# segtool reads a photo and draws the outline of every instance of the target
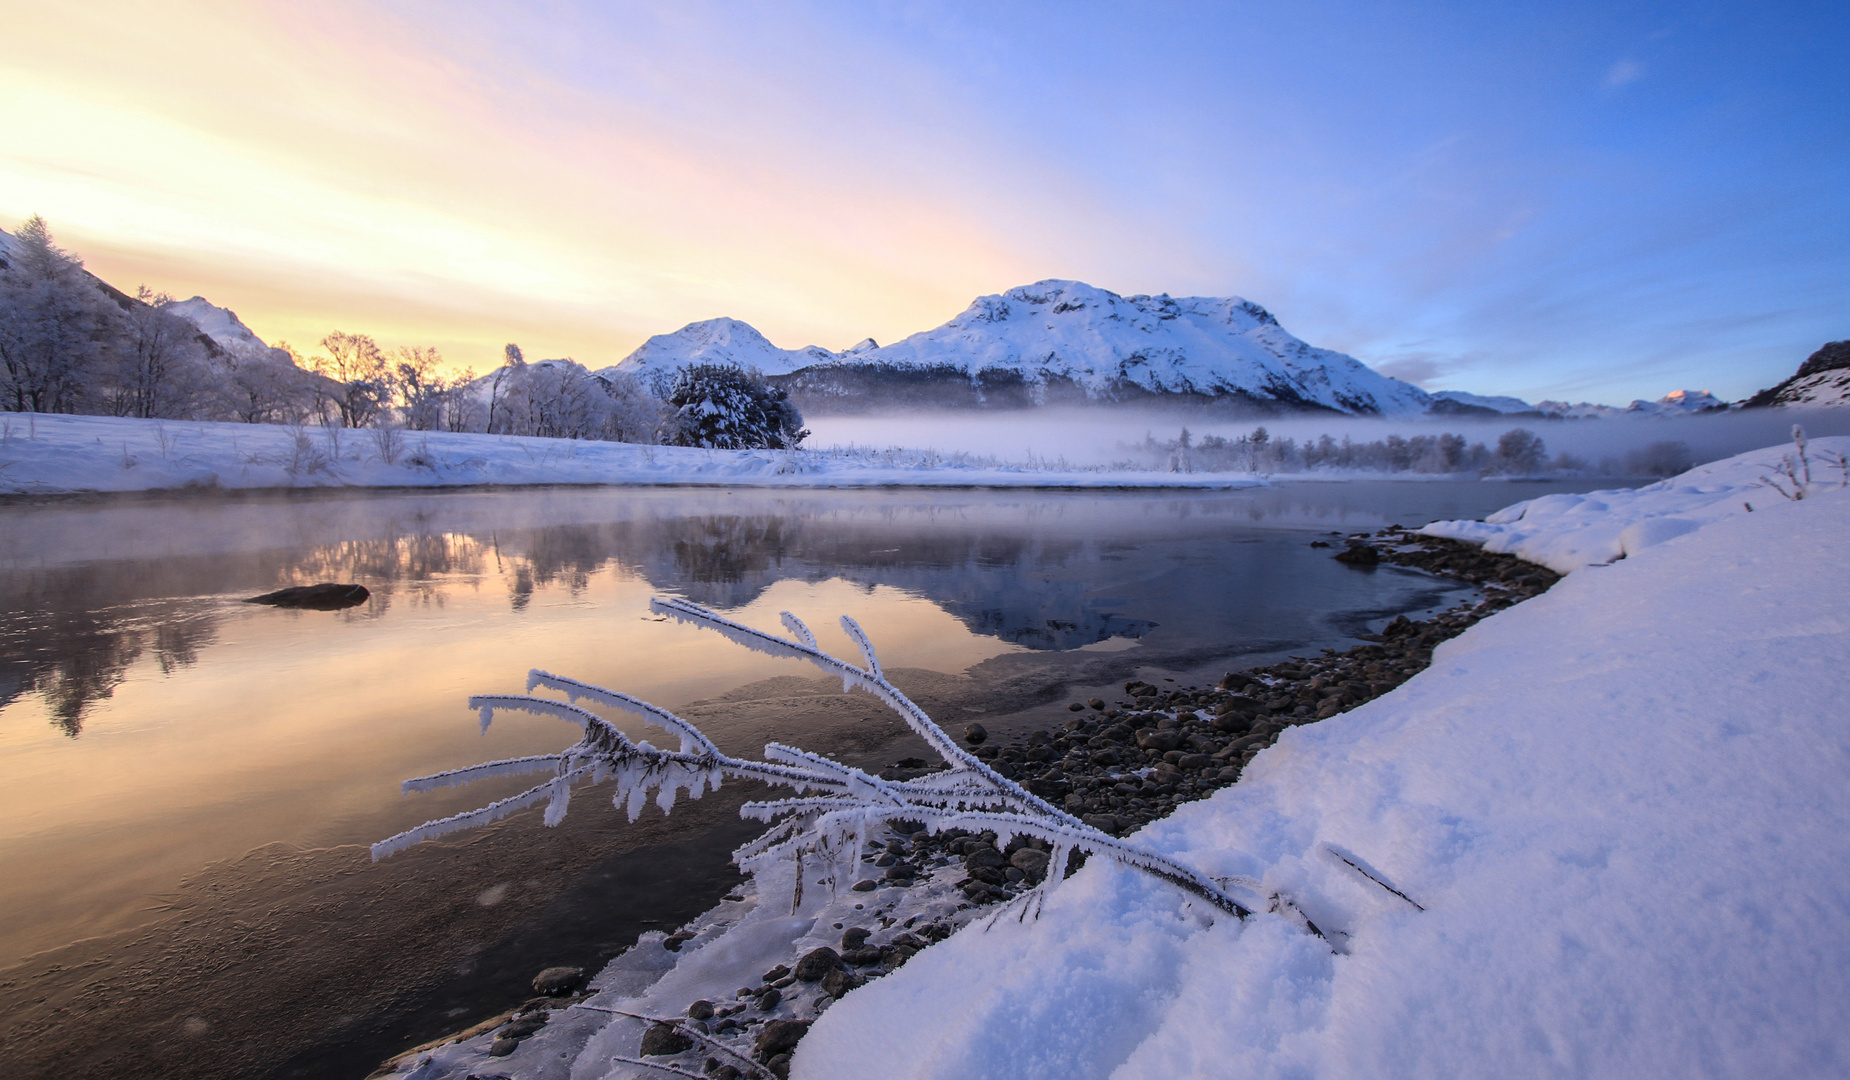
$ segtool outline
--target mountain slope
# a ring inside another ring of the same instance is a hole
[[[198,295],[186,300],[163,304],[161,310],[184,318],[221,347],[232,351],[246,353],[267,351],[270,347],[253,333],[231,310],[214,305]]]
[[[614,370],[634,374],[648,384],[672,374],[677,368],[692,364],[734,364],[770,375],[784,375],[808,366],[835,360],[841,355],[814,346],[797,350],[779,349],[748,323],[729,318],[717,318],[690,324],[675,332],[653,336],[613,367],[599,370],[598,375]]]
[[[1265,309],[1239,298],[1123,296],[1075,281],[1049,280],[977,299],[967,310],[944,325],[893,344],[834,359],[804,373],[814,383],[831,368],[846,372],[886,371],[902,376],[930,372],[962,374],[979,389],[1017,387],[1036,403],[1065,395],[1092,400],[1120,400],[1148,395],[1179,395],[1360,414],[1424,413],[1432,399],[1415,386],[1381,375],[1347,355],[1310,346],[1285,331]]]
[[[1850,405],[1850,340],[1827,343],[1801,364],[1795,375],[1774,387],[1762,391],[1743,403],[1749,406],[1790,405],[1835,406]]]

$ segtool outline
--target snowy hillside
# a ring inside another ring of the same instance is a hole
[[[195,296],[187,300],[171,302],[162,306],[163,311],[185,318],[220,346],[232,351],[248,353],[268,350],[269,346],[255,335],[231,310],[214,305],[202,297]]]
[[[1402,415],[1424,413],[1432,400],[1415,386],[1379,374],[1347,355],[1310,346],[1286,332],[1264,308],[1238,298],[1123,296],[1078,282],[1051,280],[980,298],[951,322],[896,343],[830,361],[837,369],[883,369],[895,373],[954,372],[979,383],[1027,386],[1035,400],[1070,387],[1092,400],[1115,400],[1147,394],[1184,394],[1243,400],[1257,404],[1331,409],[1342,413]],[[822,379],[828,370],[811,368],[806,377]]]
[[[1843,1003],[1850,995],[1850,789],[1841,702],[1850,689],[1850,591],[1821,587],[1850,556],[1850,492],[1832,490],[1798,503],[1776,499],[1567,581],[1437,648],[1431,667],[1394,691],[1327,722],[1291,729],[1231,787],[1141,831],[1140,838],[1221,874],[1249,876],[1291,898],[1325,933],[1317,938],[1275,914],[1217,919],[1167,886],[1097,859],[1029,914],[967,929],[828,1009],[795,1051],[793,1080],[866,1074],[900,1078],[980,1078],[1407,1077],[1842,1077],[1850,1055]]]
[[[1450,412],[1441,403],[1462,407],[1461,411],[1471,411],[1486,410],[1491,413],[1504,414],[1530,413],[1539,411],[1537,407],[1517,398],[1504,396],[1487,396],[1458,391],[1440,391],[1433,394],[1433,412],[1438,413]]]
[[[1745,402],[1750,406],[1789,405],[1800,406],[1837,406],[1850,405],[1850,341],[1829,342],[1815,352],[1802,363],[1794,376],[1771,388],[1760,392]]]
[[[718,318],[690,324],[675,332],[653,336],[617,364],[614,370],[632,373],[650,385],[658,377],[670,375],[678,368],[693,364],[733,364],[769,375],[784,375],[801,368],[838,359],[841,355],[814,346],[796,350],[779,349],[748,323],[729,318]],[[599,375],[612,369],[600,369]]]

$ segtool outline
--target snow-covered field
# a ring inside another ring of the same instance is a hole
[[[480,434],[142,420],[107,417],[0,413],[0,495],[171,490],[577,484],[635,484],[781,487],[922,486],[1227,489],[1264,484],[1250,474],[1174,473],[1001,465],[928,451],[729,451]]]
[[[1097,858],[1046,897],[1037,918],[982,919],[823,1011],[797,1049],[790,1075],[803,1078],[1548,1077],[1839,1077],[1850,1073],[1850,738],[1841,703],[1850,691],[1850,593],[1839,580],[1850,555],[1850,494],[1827,469],[1803,501],[1788,500],[1761,483],[1789,448],[1772,448],[1711,465],[1628,497],[1588,496],[1573,510],[1498,514],[1527,524],[1523,550],[1564,552],[1575,535],[1648,536],[1611,563],[1580,558],[1551,592],[1483,622],[1437,649],[1431,667],[1395,691],[1328,721],[1290,729],[1228,788],[1142,830],[1137,839],[1214,875],[1243,876],[1292,901],[1325,935],[1276,914],[1229,918],[1157,880]],[[665,1013],[698,995],[728,1002],[735,981],[788,949],[826,941],[851,904],[889,892],[819,898],[798,916],[726,904],[688,929],[698,934],[674,955],[649,940],[601,974],[589,1006]],[[615,1061],[635,1054],[636,1027],[572,1009],[507,1059],[485,1060],[489,1034],[403,1063],[417,1076],[607,1077],[657,1074]],[[1813,441],[1813,455],[1850,449],[1842,439]],[[1648,523],[1668,518],[1689,523],[1659,534]]]

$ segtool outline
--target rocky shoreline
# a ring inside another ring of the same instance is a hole
[[[1228,674],[1214,687],[1160,686],[1138,680],[1125,683],[1123,698],[1069,703],[1075,715],[1058,730],[1039,730],[995,746],[977,724],[965,733],[976,754],[998,771],[1105,832],[1122,836],[1238,780],[1244,767],[1290,727],[1320,722],[1392,690],[1430,664],[1433,647],[1493,613],[1548,590],[1560,577],[1545,568],[1455,541],[1423,536],[1397,528],[1343,537],[1334,558],[1362,569],[1383,563],[1415,567],[1477,585],[1482,594],[1424,621],[1399,617],[1357,646]],[[995,835],[948,831],[934,835],[920,831],[869,842],[861,879],[840,894],[816,921],[817,932],[791,943],[790,955],[724,1000],[679,1001],[680,1017],[631,1014],[641,1027],[636,1063],[656,1075],[675,1072],[724,1080],[786,1076],[791,1053],[817,1014],[853,989],[900,967],[920,950],[1014,899],[1041,882],[1050,858],[1037,841],[1017,840],[998,848]],[[598,1002],[621,998],[626,974],[659,974],[690,944],[698,947],[737,927],[756,903],[749,887],[672,935],[647,935],[588,987],[576,969],[551,969],[535,980],[536,997],[517,1009],[391,1060],[376,1074],[476,1080],[539,1077],[573,1036],[611,1018]],[[881,771],[886,779],[908,779],[945,766],[906,758]],[[434,1051],[468,1043],[468,1054]],[[546,1043],[517,1058],[529,1039]],[[823,944],[820,933],[840,933]]]

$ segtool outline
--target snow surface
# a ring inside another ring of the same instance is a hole
[[[1506,507],[1482,522],[1460,521],[1435,522],[1419,530],[1425,534],[1478,543],[1493,552],[1512,554],[1562,573],[1612,562],[1720,519],[1766,509],[1786,500],[1767,481],[1795,449],[1789,444],[1740,454],[1640,488],[1545,496]],[[1837,487],[1847,477],[1829,459],[1850,452],[1850,436],[1815,438],[1809,444],[1814,482]]]
[[[614,366],[614,370],[629,372],[649,383],[654,377],[672,375],[677,368],[692,364],[733,364],[769,375],[783,375],[807,366],[839,359],[840,355],[815,346],[792,350],[778,348],[748,323],[729,318],[717,318],[687,325],[674,333],[653,336]],[[863,351],[871,342],[863,342],[850,352]],[[599,369],[598,375],[613,369]]]
[[[1105,396],[1120,381],[1155,392],[1219,393],[1244,391],[1263,399],[1309,402],[1347,413],[1403,415],[1423,413],[1432,400],[1415,386],[1377,373],[1350,356],[1308,345],[1285,331],[1267,310],[1240,298],[1123,296],[1076,281],[1049,280],[976,299],[966,311],[942,326],[854,356],[856,363],[878,362],[903,367],[950,366],[973,374],[986,368],[1018,371],[1032,384],[1054,377],[1072,380],[1092,396]]]
[[[1538,411],[1538,407],[1517,398],[1505,396],[1486,396],[1460,391],[1438,391],[1431,396],[1435,399],[1449,401],[1463,405],[1489,409],[1506,414]]]
[[[1796,406],[1839,406],[1850,405],[1850,369],[1839,368],[1819,372],[1793,380],[1780,394],[1777,404]]]
[[[1230,489],[1266,484],[1250,474],[1113,471],[976,465],[929,452],[718,450],[483,434],[398,431],[395,454],[375,430],[38,414],[0,413],[0,494],[339,487],[445,487],[487,485],[593,484],[800,487],[892,486]]]
[[[1850,552],[1850,492],[1831,490],[1801,502],[1769,500],[1755,512],[1716,517],[1608,567],[1588,569],[1439,647],[1431,667],[1393,692],[1327,722],[1291,729],[1249,766],[1240,783],[1147,828],[1140,836],[1217,874],[1246,874],[1287,893],[1330,937],[1320,940],[1274,915],[1216,920],[1169,886],[1096,860],[1051,895],[1039,920],[964,931],[826,1011],[797,1050],[792,1078],[995,1078],[1356,1077],[1844,1077],[1850,1068],[1850,741],[1841,705],[1850,688],[1850,593],[1839,581]],[[1420,908],[1370,881],[1361,870],[1392,884]]]

